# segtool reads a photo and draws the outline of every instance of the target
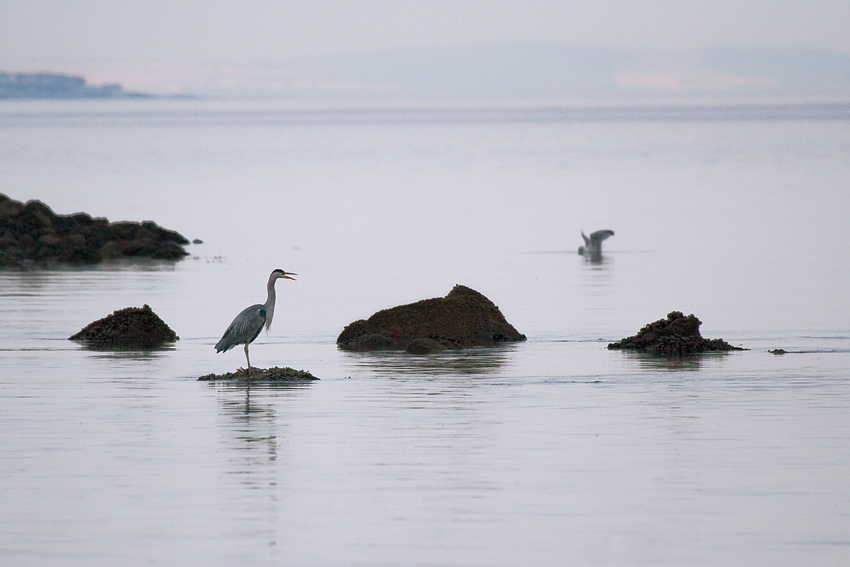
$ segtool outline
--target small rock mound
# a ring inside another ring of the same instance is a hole
[[[221,375],[211,374],[199,377],[197,381],[239,380],[253,380],[288,382],[296,382],[317,380],[319,379],[307,371],[298,370],[288,367],[283,368],[275,367],[267,369],[257,368],[252,367],[250,373],[245,369],[241,368],[234,372],[228,372]]]
[[[137,348],[146,349],[157,348],[180,339],[175,332],[155,314],[146,303],[142,308],[131,307],[116,311],[112,314],[91,323],[68,339],[85,342],[89,346],[100,348]]]
[[[625,338],[618,342],[609,344],[607,348],[611,350],[620,349],[627,349],[661,355],[676,355],[714,351],[746,350],[729,344],[722,339],[706,339],[701,336],[699,329],[701,322],[694,314],[684,316],[682,312],[675,311],[668,314],[666,319],[662,319],[646,325],[634,336]]]
[[[107,259],[132,258],[147,258],[161,260],[176,260],[188,255],[183,246],[190,242],[178,233],[160,227],[152,221],[111,223],[105,218],[93,218],[87,214],[57,215],[44,203],[34,200],[22,204],[0,193],[0,268],[23,268],[28,266],[75,265],[95,264]]]
[[[345,327],[337,340],[339,348],[352,351],[401,350],[416,354],[423,354],[450,348],[493,346],[499,343],[527,340],[525,336],[508,323],[496,305],[476,290],[457,284],[444,298],[433,298],[380,311],[374,314],[367,320],[358,320]]]

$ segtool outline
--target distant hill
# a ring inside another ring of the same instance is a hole
[[[845,89],[850,87],[850,54],[819,50],[786,48],[761,48],[725,47],[700,50],[698,54],[699,63],[707,68],[742,76],[759,77],[769,79],[782,87],[792,89]]]
[[[295,87],[319,94],[350,96],[360,94],[368,96],[414,98],[420,97],[499,98],[506,97],[531,98],[565,94],[606,92],[612,89],[616,69],[629,64],[632,58],[628,53],[608,49],[533,43],[529,44],[485,44],[447,47],[415,48],[324,56],[308,56],[290,63]]]
[[[223,61],[200,65],[163,65],[152,61],[149,73],[143,65],[132,64],[121,76],[138,74],[149,89],[193,94],[159,95],[155,98],[228,97],[272,97],[311,102],[444,101],[549,101],[593,99],[666,100],[777,98],[850,98],[850,53],[810,49],[730,46],[689,50],[659,49],[645,50],[539,42],[521,43],[486,43],[448,46],[386,49],[356,52],[316,54],[291,58],[237,63]],[[124,90],[119,84],[89,85],[82,76],[48,73],[0,73],[0,99],[107,99],[153,97]],[[155,76],[167,76],[167,86],[149,82]]]
[[[633,50],[549,43],[494,44],[415,48],[305,57],[267,66],[265,76],[272,76],[278,70],[280,80],[269,88],[296,98],[499,99],[535,100],[575,96],[692,95],[850,94],[850,53],[787,48],[724,47],[685,51],[667,50]]]
[[[39,73],[14,73],[0,72],[0,99],[105,99],[128,98],[148,98],[150,95],[125,91],[119,84],[108,84],[97,86],[89,85],[83,77],[63,74]]]

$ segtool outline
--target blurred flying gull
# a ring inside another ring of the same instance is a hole
[[[601,258],[602,252],[602,242],[609,237],[614,235],[614,231],[605,229],[593,232],[589,237],[585,235],[583,231],[580,232],[586,245],[579,247],[578,252],[579,255],[583,255],[587,254],[591,259],[597,259]]]

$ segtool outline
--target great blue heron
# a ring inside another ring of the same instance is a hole
[[[579,255],[585,255],[586,252],[592,260],[601,258],[602,251],[601,246],[604,240],[614,235],[614,231],[605,229],[607,230],[599,230],[594,232],[588,237],[581,231],[582,237],[586,245],[579,247],[578,252]]]
[[[248,349],[250,343],[254,341],[260,333],[264,326],[268,330],[272,322],[275,303],[275,281],[280,278],[294,280],[291,276],[296,274],[279,269],[275,269],[270,275],[267,285],[268,296],[265,303],[253,305],[245,309],[234,319],[215,346],[216,352],[226,351],[243,342],[249,372],[251,368]]]

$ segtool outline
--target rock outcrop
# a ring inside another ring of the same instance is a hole
[[[288,367],[281,368],[277,367],[267,369],[251,367],[250,372],[245,369],[241,368],[234,372],[228,372],[221,375],[211,374],[199,377],[198,381],[214,381],[225,380],[250,381],[297,382],[306,382],[320,379],[305,370],[298,370]]]
[[[23,204],[0,193],[0,268],[22,268],[32,266],[70,265],[75,266],[100,263],[104,259],[141,258],[176,260],[188,255],[183,246],[190,242],[177,232],[162,228],[152,221],[140,222],[110,222],[103,218],[93,218],[87,214],[57,215],[45,204],[35,199]]]
[[[722,339],[706,339],[701,336],[699,329],[701,322],[694,314],[684,316],[682,312],[675,311],[668,314],[666,319],[662,319],[644,326],[636,335],[608,345],[608,349],[613,350],[618,349],[638,351],[661,355],[676,355],[714,351],[745,350],[739,347],[732,346]]]
[[[115,348],[119,349],[126,348],[151,349],[160,347],[180,339],[175,332],[155,314],[146,303],[142,308],[131,307],[116,311],[112,314],[91,323],[68,339],[84,342],[87,346],[106,349]]]
[[[490,346],[505,342],[522,341],[527,338],[509,324],[496,305],[479,292],[461,285],[456,285],[445,298],[428,299],[379,311],[366,320],[359,320],[347,325],[337,339],[338,348],[351,351],[402,350],[416,354],[422,354],[450,348],[460,348]]]

